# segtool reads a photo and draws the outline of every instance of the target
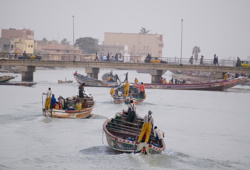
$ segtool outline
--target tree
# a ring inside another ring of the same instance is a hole
[[[79,47],[82,51],[83,49],[83,53],[92,54],[96,53],[98,50],[98,39],[96,39],[89,37],[82,37],[77,39],[76,40],[75,45]]]
[[[61,44],[68,45],[69,43],[70,42],[66,40],[68,39],[64,38],[61,42]]]
[[[142,34],[146,34],[150,32],[150,30],[145,29],[147,28],[142,27],[139,33]]]

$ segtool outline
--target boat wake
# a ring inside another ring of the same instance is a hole
[[[81,153],[85,155],[114,155],[121,154],[121,152],[116,151],[110,148],[111,147],[103,146],[93,146],[95,147],[91,147],[86,149],[80,150],[80,154]]]
[[[165,150],[162,154],[168,157],[168,161],[169,159],[172,165],[174,161],[176,165],[177,163],[177,167],[182,166],[180,167],[184,166],[188,168],[204,169],[204,168],[211,169],[235,169],[239,166],[240,162],[232,162],[228,161],[216,160],[209,158],[199,158],[188,155],[180,152],[176,152],[171,150]]]

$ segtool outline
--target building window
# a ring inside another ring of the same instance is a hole
[[[69,50],[66,50],[67,53],[69,53]]]
[[[30,48],[30,45],[27,46]]]
[[[31,48],[33,48],[33,45],[31,45]]]
[[[11,49],[13,49],[13,45],[11,45]]]

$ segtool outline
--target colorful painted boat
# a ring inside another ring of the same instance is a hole
[[[199,90],[218,91],[223,91],[245,81],[246,79],[247,78],[239,77],[241,78],[237,78],[230,80],[223,80],[211,82],[205,83],[193,83],[187,84],[189,83],[183,84],[160,84],[148,83],[144,83],[145,88],[148,89],[161,89],[180,90]],[[139,84],[133,84],[134,87],[139,87]]]
[[[144,98],[141,98],[140,96],[140,92],[138,88],[139,87],[135,87],[132,85],[130,85],[129,94],[129,96],[124,96],[124,88],[123,84],[115,88],[115,94],[110,96],[113,98],[115,104],[120,104],[122,103],[129,104],[132,99],[135,105],[136,104],[141,104],[146,98],[146,93],[144,94]]]
[[[107,142],[109,146],[113,149],[117,151],[129,153],[137,152],[141,150],[143,146],[147,147],[148,153],[151,154],[158,154],[165,150],[165,144],[164,139],[162,143],[164,145],[160,147],[156,144],[157,142],[153,134],[153,131],[151,131],[151,138],[150,136],[151,141],[150,144],[146,144],[137,142],[137,140],[140,134],[142,126],[143,126],[143,119],[137,116],[137,117],[133,123],[129,122],[126,121],[126,115],[123,115],[121,111],[114,116],[106,120],[103,125],[103,129],[105,133]]]
[[[104,80],[100,80],[90,77],[82,75],[76,72],[74,73],[74,77],[79,84],[81,84],[85,83],[85,86],[100,87],[109,87],[116,86],[120,85],[120,80],[116,78],[111,78],[111,81],[107,81],[106,79]]]
[[[17,76],[0,76],[0,82],[6,82],[10,80],[15,78]]]
[[[74,110],[64,109],[66,110],[51,109],[47,110],[43,109],[43,113],[45,117],[51,116],[49,117],[64,118],[68,118],[75,119],[86,118],[90,115],[92,111],[95,106],[96,102],[94,100],[92,96],[86,96],[83,98],[70,99],[70,102],[72,99],[74,104],[76,99],[77,100],[80,102],[83,102],[85,98],[86,99],[88,103],[88,107],[83,109],[79,111],[80,110]]]

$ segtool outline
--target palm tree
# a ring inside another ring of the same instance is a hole
[[[147,30],[146,28],[142,27],[139,33],[142,34],[146,34],[150,32],[152,30]]]

